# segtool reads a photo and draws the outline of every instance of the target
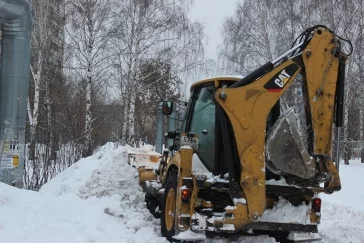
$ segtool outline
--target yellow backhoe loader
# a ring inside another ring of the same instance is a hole
[[[181,130],[167,132],[166,137],[174,140],[173,145],[163,155],[158,170],[140,169],[140,182],[146,192],[147,206],[154,215],[160,216],[162,234],[169,240],[202,240],[207,233],[235,233],[240,232],[269,234],[282,241],[315,240],[319,238],[317,226],[321,216],[321,200],[318,193],[330,193],[342,189],[338,171],[340,148],[336,148],[336,159],[332,158],[332,140],[333,124],[336,124],[337,138],[339,142],[342,123],[345,69],[345,64],[353,49],[351,43],[324,26],[319,25],[307,29],[296,40],[292,48],[275,60],[265,64],[243,78],[219,77],[203,80],[192,85],[190,98]],[[303,141],[297,127],[296,115],[291,108],[281,113],[280,98],[294,82],[301,82],[305,107],[307,140]],[[171,101],[164,101],[162,114],[169,115],[175,104]]]

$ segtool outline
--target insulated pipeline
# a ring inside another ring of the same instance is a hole
[[[27,0],[0,0],[0,12],[2,36],[1,41],[1,58],[0,81],[0,147],[1,153],[0,176],[0,181],[19,187],[23,187],[23,175],[25,155],[25,136],[26,112],[28,91],[30,70],[30,51],[31,47],[30,43],[31,37],[32,22],[30,2]]]

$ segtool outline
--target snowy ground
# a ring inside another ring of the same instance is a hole
[[[160,234],[160,227],[159,220],[154,219],[145,207],[143,193],[137,182],[137,174],[135,169],[127,165],[127,148],[116,148],[111,144],[107,144],[91,157],[81,160],[42,187],[40,192],[21,190],[0,183],[0,243],[7,243],[97,243],[128,242],[132,243],[147,242],[167,242]],[[323,196],[322,223],[319,229],[325,243],[338,242],[364,242],[364,191],[360,189],[364,182],[364,165],[357,161],[352,161],[350,166],[341,165],[340,171],[343,187],[342,191],[328,196]],[[206,240],[213,243],[234,242],[250,243],[263,242],[276,242],[267,236],[259,236],[257,237],[238,237],[229,240],[216,238]]]

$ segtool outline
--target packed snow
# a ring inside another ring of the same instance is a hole
[[[0,243],[65,243],[99,243],[126,242],[130,243],[149,242],[168,242],[165,238],[161,236],[159,219],[155,219],[148,211],[144,202],[144,194],[138,184],[137,171],[127,163],[127,158],[129,147],[117,147],[113,144],[108,144],[101,148],[92,156],[82,159],[43,186],[39,192],[22,190],[0,183]],[[363,183],[364,165],[357,161],[351,161],[351,165],[341,165],[340,171],[343,187],[342,191],[334,194],[321,196],[322,200],[322,220],[318,230],[323,238],[322,242],[327,243],[364,242],[364,194],[360,188]],[[206,239],[206,242],[218,243],[233,242],[249,243],[264,242],[270,243],[276,240],[267,236],[236,236],[229,239],[217,237]]]
[[[107,145],[92,156],[81,160],[42,187],[40,192],[24,191],[0,183],[0,242],[5,243],[21,242],[56,243],[72,242],[76,243],[91,242],[167,242],[160,235],[159,221],[153,218],[145,207],[143,191],[138,184],[136,170],[127,164],[127,149],[123,147],[116,149]]]
[[[276,222],[280,222],[284,223],[287,222],[303,224],[308,224],[310,223],[309,218],[307,215],[310,209],[311,205],[307,205],[303,204],[296,207],[294,206],[288,201],[282,198],[274,205],[275,206],[271,209],[266,209],[263,214],[260,220],[263,221],[269,222],[270,221]]]
[[[190,239],[191,240],[202,239],[206,239],[206,236],[203,234],[192,232],[191,230],[187,230],[187,231],[180,232],[179,234],[174,237],[173,238],[177,240],[184,240],[182,239],[186,240]]]

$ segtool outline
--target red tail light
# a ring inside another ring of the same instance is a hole
[[[182,189],[182,193],[181,198],[183,202],[188,202],[190,197],[190,191],[189,193],[188,189],[184,189],[183,191]]]
[[[321,200],[320,198],[316,198],[312,200],[312,207],[313,211],[319,213],[321,210]]]

